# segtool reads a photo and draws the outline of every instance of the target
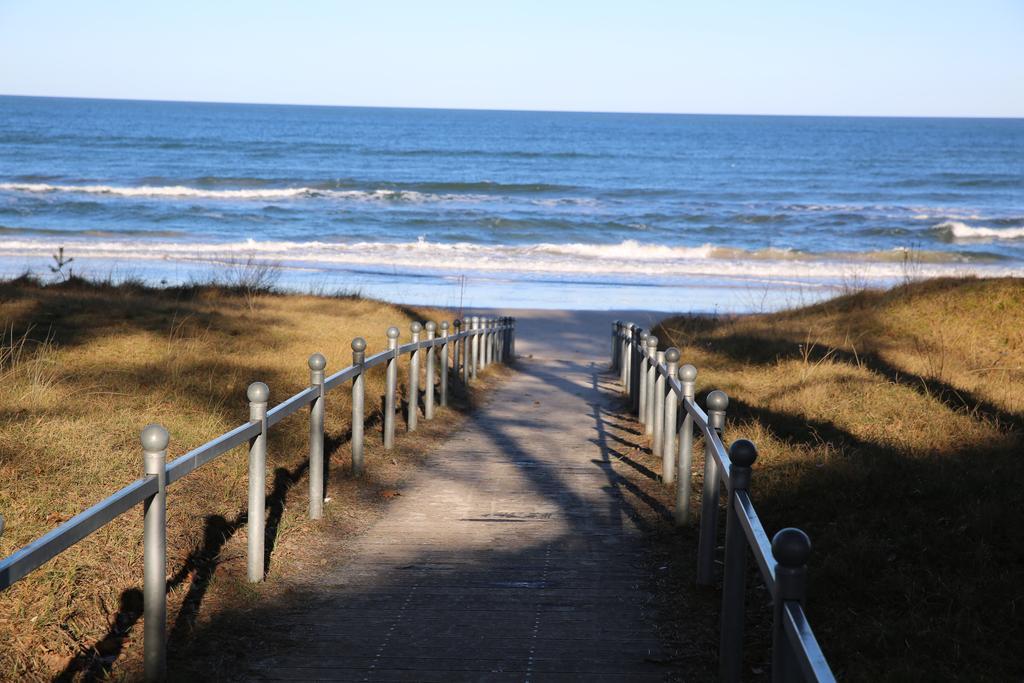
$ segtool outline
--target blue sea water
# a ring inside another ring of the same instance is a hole
[[[282,287],[325,291],[351,289],[401,302],[448,305],[739,311],[803,303],[854,285],[887,285],[906,278],[955,274],[1024,275],[1024,120],[710,116],[351,108],[0,97],[0,276],[30,269],[47,276],[50,253],[62,245],[79,272],[177,282],[229,271],[251,258],[280,265]]]

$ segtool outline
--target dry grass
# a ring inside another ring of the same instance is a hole
[[[1019,680],[1024,670],[1017,648],[1024,640],[1024,528],[1021,524],[1024,432],[1024,280],[949,279],[912,283],[884,292],[862,292],[794,311],[728,319],[681,317],[666,320],[654,331],[665,347],[674,343],[699,370],[698,387],[724,389],[731,398],[726,438],[751,437],[761,450],[752,485],[755,502],[769,534],[785,526],[802,526],[812,537],[809,611],[820,642],[841,680]],[[769,660],[767,596],[752,571],[749,581],[747,675],[766,674]],[[692,552],[690,531],[672,535],[670,555],[688,557]],[[688,569],[671,590],[694,593]]]
[[[0,284],[0,379],[0,511],[8,522],[0,546],[4,556],[140,476],[139,429],[150,421],[164,424],[171,434],[170,459],[247,420],[246,386],[257,379],[271,386],[271,406],[309,385],[308,355],[316,351],[326,354],[329,373],[350,363],[352,337],[366,336],[369,355],[385,348],[385,328],[398,323],[407,341],[410,321],[452,317],[439,310],[405,308],[354,297],[289,296],[220,287],[190,287],[155,291],[132,283],[115,286],[72,280],[45,288],[28,279]],[[244,581],[246,462],[243,448],[219,458],[172,487],[168,499],[169,603],[171,646],[185,642],[195,626],[220,608],[259,600],[287,568],[320,561],[309,556],[319,529],[356,530],[362,511],[376,507],[468,407],[462,396],[434,422],[423,424],[416,439],[400,437],[398,449],[385,455],[377,444],[384,370],[381,366],[367,376],[367,474],[361,481],[352,478],[348,467],[349,401],[344,388],[327,396],[326,446],[332,457],[325,521],[308,522],[305,466],[309,423],[299,415],[288,419],[271,432],[268,462],[268,531],[273,547],[267,584],[252,587]],[[133,511],[58,557],[0,596],[0,679],[46,680],[55,677],[135,677],[141,649],[141,511]]]

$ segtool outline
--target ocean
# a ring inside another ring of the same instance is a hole
[[[62,246],[76,272],[94,277],[141,278],[154,283],[179,283],[236,272],[251,260],[275,264],[282,289],[320,292],[353,291],[402,303],[465,306],[743,312],[802,304],[860,286],[884,286],[915,278],[949,275],[1024,275],[1024,120],[729,116],[395,109],[0,97],[0,277],[30,271],[50,279],[51,254]]]

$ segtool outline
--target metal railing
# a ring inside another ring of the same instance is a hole
[[[781,529],[769,542],[749,493],[753,465],[758,457],[755,445],[747,439],[736,440],[727,451],[721,439],[729,400],[723,391],[711,391],[706,398],[706,412],[695,402],[696,367],[679,364],[680,354],[676,347],[657,352],[658,339],[633,323],[613,322],[610,358],[634,410],[652,441],[652,452],[662,458],[663,482],[676,484],[674,518],[677,525],[689,525],[693,431],[695,426],[703,435],[705,452],[697,563],[697,584],[710,587],[714,580],[721,484],[726,486],[726,523],[718,675],[722,681],[740,681],[742,671],[745,588],[748,547],[773,598],[772,672],[772,681],[835,681],[834,677],[804,613],[807,562],[812,548],[807,534],[796,528]]]
[[[247,572],[249,580],[256,583],[264,579],[264,561],[267,436],[270,428],[306,406],[310,406],[309,471],[309,517],[315,519],[322,517],[324,496],[324,418],[326,393],[351,381],[352,401],[351,455],[353,472],[359,476],[364,470],[365,372],[386,363],[383,433],[384,449],[394,448],[395,412],[399,358],[409,355],[407,430],[416,431],[419,409],[421,364],[425,365],[424,420],[434,418],[435,401],[444,407],[448,402],[449,374],[468,384],[487,366],[515,359],[515,318],[470,317],[454,321],[451,334],[448,323],[411,323],[411,343],[399,346],[400,329],[392,327],[387,330],[387,350],[366,358],[366,341],[358,336],[352,343],[352,365],[325,377],[326,359],[319,352],[309,357],[310,386],[268,410],[270,389],[260,381],[248,386],[249,420],[167,464],[168,431],[154,423],[141,430],[144,476],[0,561],[0,592],[54,557],[141,503],[144,510],[144,666],[146,681],[162,680],[166,673],[166,490],[171,484],[237,446],[249,443]],[[5,522],[0,516],[0,534]]]

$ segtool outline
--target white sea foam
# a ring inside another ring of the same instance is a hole
[[[664,278],[707,277],[784,282],[841,280],[853,274],[864,280],[897,279],[905,275],[903,260],[897,252],[815,255],[784,250],[747,251],[706,244],[699,247],[670,247],[643,244],[632,240],[612,245],[573,244],[485,245],[466,243],[435,243],[422,238],[414,242],[394,243],[370,242],[342,243],[244,240],[230,243],[191,243],[187,242],[98,239],[64,240],[67,252],[78,259],[93,258],[217,263],[242,254],[293,267],[357,266],[458,273],[545,274],[549,276],[583,276],[599,279],[616,274]],[[925,261],[920,268],[920,276],[959,275],[969,273],[992,275],[1024,275],[1024,269],[991,264]],[[53,249],[52,238],[0,241],[0,256],[48,258]]]
[[[936,230],[948,234],[956,239],[1024,239],[1024,225],[1004,228],[997,228],[982,226],[971,226],[959,221],[946,221],[935,226]]]
[[[303,187],[299,188],[218,190],[208,190],[183,186],[152,186],[122,187],[103,185],[55,185],[43,183],[0,183],[0,190],[37,193],[72,192],[76,193],[113,195],[129,197],[177,197],[231,199],[283,199],[313,194],[315,190]]]
[[[217,190],[180,186],[139,186],[133,187],[102,185],[59,185],[43,183],[0,183],[0,190],[30,193],[73,193],[133,197],[178,198],[229,200],[280,200],[310,197],[324,197],[356,201],[391,201],[416,203],[439,202],[476,202],[488,199],[488,195],[452,194],[437,194],[406,190],[379,189],[375,190],[332,190],[307,187]]]
[[[146,198],[277,201],[307,198],[322,198],[360,202],[433,203],[476,203],[492,201],[508,201],[510,197],[484,193],[477,194],[461,193],[435,193],[401,189],[345,190],[304,187],[247,189],[206,189],[180,185],[160,186],[115,186],[99,184],[74,185],[39,183],[6,183],[0,183],[0,191],[28,193],[71,193],[123,197]],[[597,201],[589,198],[568,198],[526,199],[528,203],[552,207],[563,205],[572,206],[595,206]]]

